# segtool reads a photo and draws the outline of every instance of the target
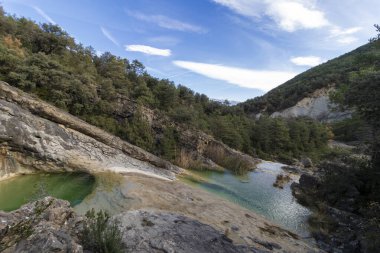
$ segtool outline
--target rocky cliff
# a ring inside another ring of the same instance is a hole
[[[329,88],[325,88],[319,89],[315,91],[310,95],[299,100],[296,105],[293,106],[281,111],[272,113],[270,117],[281,117],[285,118],[306,117],[325,122],[328,122],[340,120],[351,117],[351,112],[347,111],[342,111],[329,99],[329,94],[335,90],[331,87]]]
[[[19,90],[1,81],[0,83],[0,178],[4,178],[14,174],[27,173],[35,170],[54,171],[61,170],[101,171],[108,170],[122,172],[128,172],[133,171],[151,173],[170,178],[181,169],[166,161],[81,120],[49,104]],[[175,124],[158,112],[142,107],[144,114],[157,134],[162,133],[162,126],[170,124],[177,129],[180,134],[180,145],[187,159],[195,162],[200,166],[206,166],[210,168],[221,169],[220,165],[211,159],[207,153],[210,147],[220,150],[227,156],[242,160],[249,164],[254,169],[257,159],[230,148],[212,137],[200,131],[189,128],[183,125]],[[119,107],[115,108],[115,112],[120,118],[125,118],[135,113],[137,106],[133,101],[123,98],[119,98]]]
[[[33,97],[0,81],[0,179],[17,174],[28,173],[39,170],[48,171],[69,171],[76,170],[92,172],[103,171],[116,171],[121,173],[136,172],[149,174],[172,179],[181,169],[153,155],[75,117],[51,105]]]

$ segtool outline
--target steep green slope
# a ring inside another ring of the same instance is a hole
[[[252,99],[238,105],[247,113],[254,114],[262,112],[267,112],[268,114],[288,108],[295,105],[298,101],[314,92],[316,90],[325,87],[331,86],[340,87],[350,82],[350,78],[354,75],[364,71],[379,70],[380,66],[380,48],[373,43],[369,43],[360,47],[355,50],[327,62],[311,69],[299,75],[267,93],[263,96]]]

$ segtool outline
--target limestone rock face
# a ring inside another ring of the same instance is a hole
[[[202,252],[218,253],[265,252],[255,248],[241,245],[234,245],[230,239],[210,226],[182,215],[166,212],[138,210],[126,212],[113,217],[119,221],[120,230],[123,231],[123,252],[148,252],[152,253],[171,252],[185,253]],[[80,253],[85,252],[80,237],[83,227],[83,217],[76,215],[68,202],[50,197],[45,197],[44,199],[24,205],[18,210],[8,213],[0,212],[0,249],[7,253],[37,253],[60,252]],[[30,230],[24,229],[29,226]]]
[[[60,252],[66,252],[79,253],[83,252],[83,248],[78,242],[78,235],[80,231],[82,218],[77,216],[71,208],[68,201],[60,200],[49,197],[47,197],[39,201],[27,204],[17,210],[10,213],[0,212],[0,251],[8,253],[37,253]]]
[[[204,252],[233,253],[244,252],[260,252],[258,250],[244,246],[238,246],[233,244],[231,240],[210,226],[203,224],[198,221],[192,219],[178,214],[139,210],[137,211],[131,211],[121,214],[115,217],[121,222],[121,227],[126,229],[123,237],[123,241],[127,249],[133,252],[139,253],[146,252],[156,253],[167,252],[177,252],[183,253]]]
[[[114,171],[121,173],[134,172],[139,172],[170,179],[174,177],[181,169],[151,154],[77,118],[51,105],[30,96],[0,81],[0,179],[17,174],[32,172],[36,170],[51,171],[70,171],[75,170],[91,172]]]
[[[351,112],[347,111],[342,111],[338,110],[336,105],[330,101],[329,97],[329,93],[333,91],[333,88],[324,88],[317,90],[311,95],[300,100],[297,104],[282,111],[278,112],[274,112],[271,117],[296,118],[294,117],[309,117],[316,120],[323,121],[327,122],[340,120],[351,117]]]

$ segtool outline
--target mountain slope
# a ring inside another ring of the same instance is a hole
[[[252,99],[238,105],[247,113],[251,114],[266,113],[270,115],[275,112],[279,112],[294,106],[300,101],[305,98],[311,97],[314,92],[321,89],[336,89],[348,83],[351,77],[361,72],[379,68],[380,64],[380,48],[373,43],[369,43],[350,52],[311,69],[299,75],[267,93],[263,96]]]

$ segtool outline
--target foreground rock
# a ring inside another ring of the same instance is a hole
[[[82,219],[76,215],[69,205],[69,202],[48,197],[40,201],[28,204],[23,206],[19,209],[10,213],[5,213],[0,211],[0,251],[4,250],[7,253],[30,253],[65,252],[70,252],[79,253],[84,251],[79,243],[78,235],[80,232],[81,223]]]
[[[150,252],[154,253],[169,252],[182,252],[186,253],[201,252],[224,252],[228,253],[249,252],[263,252],[244,246],[235,246],[230,239],[216,230],[211,226],[203,224],[198,221],[189,218],[182,215],[139,210],[121,214],[115,217],[121,221],[121,227],[126,229],[123,238],[126,248],[132,252]]]
[[[113,217],[119,221],[120,229],[123,233],[123,252],[189,252],[214,252],[218,253],[247,252],[264,252],[253,248],[234,245],[231,240],[210,226],[179,214],[148,211],[129,211]],[[28,253],[69,252],[80,253],[84,251],[80,239],[81,230],[83,226],[83,218],[75,214],[67,201],[47,197],[42,200],[25,205],[20,209],[10,213],[0,212],[0,250],[9,253]]]

